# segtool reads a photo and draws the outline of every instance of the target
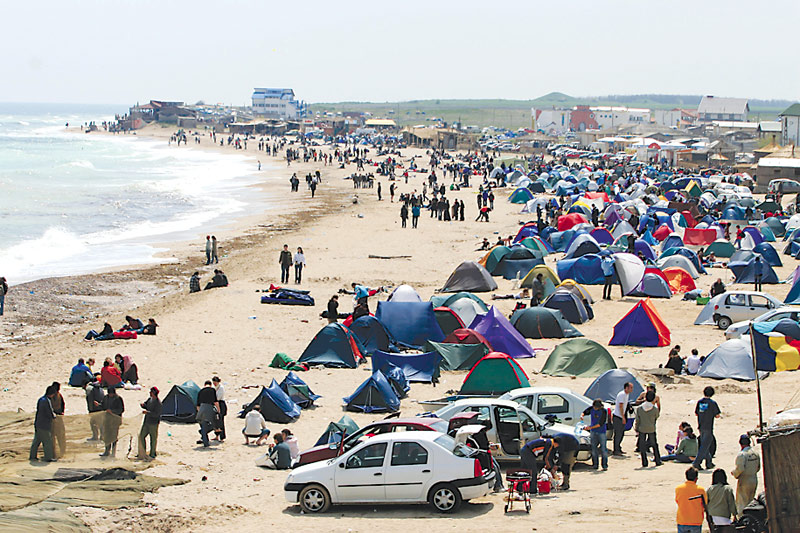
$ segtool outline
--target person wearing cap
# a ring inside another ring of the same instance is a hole
[[[755,495],[758,484],[758,479],[757,475],[760,470],[760,457],[757,451],[751,447],[750,437],[744,433],[739,439],[741,450],[737,456],[735,462],[735,468],[731,473],[737,480],[736,501],[737,513],[740,517],[744,508],[752,501]]]
[[[162,412],[162,404],[158,397],[159,389],[155,386],[150,389],[149,398],[141,404],[144,416],[142,425],[138,439],[138,450],[137,459],[144,460],[148,458],[146,447],[146,438],[149,437],[150,441],[150,449],[149,458],[152,459],[157,455],[156,451],[160,419]]]

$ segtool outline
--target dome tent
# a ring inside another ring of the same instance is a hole
[[[611,355],[603,346],[589,339],[572,339],[557,346],[549,356],[542,369],[542,374],[554,376],[596,377],[607,371],[617,367]]]
[[[620,345],[650,347],[665,346],[670,343],[670,332],[653,305],[651,299],[647,298],[638,302],[614,327],[614,334],[608,345]]]
[[[558,310],[566,320],[574,324],[581,324],[590,320],[591,316],[586,304],[572,292],[568,290],[560,289],[555,292],[545,299],[541,305],[546,308]]]
[[[445,283],[441,292],[489,292],[497,289],[497,284],[486,269],[474,261],[465,261],[456,268]]]
[[[539,306],[515,311],[511,319],[512,325],[526,338],[532,339],[549,338],[564,338],[579,337],[584,336],[564,318],[560,311]]]
[[[718,379],[734,379],[746,381],[755,380],[755,374],[750,344],[740,339],[731,339],[724,342],[709,354],[698,371],[697,375],[702,377]]]
[[[459,392],[462,395],[500,395],[513,389],[530,386],[527,375],[517,362],[506,354],[498,352],[491,352],[479,360],[470,370],[465,379]]]
[[[499,311],[494,305],[485,316],[476,318],[476,322],[470,325],[470,328],[481,334],[491,344],[493,348],[515,358],[523,358],[532,357],[535,355],[532,348],[525,338],[521,335]]]
[[[625,382],[629,382],[633,384],[633,389],[628,398],[637,398],[645,389],[630,372],[624,369],[617,368],[605,372],[593,381],[584,393],[584,395],[591,400],[600,399],[605,402],[614,403],[618,393],[623,390]]]

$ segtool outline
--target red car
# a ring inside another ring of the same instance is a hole
[[[346,452],[367,438],[376,435],[390,432],[413,431],[435,431],[446,433],[448,429],[448,423],[440,418],[416,417],[412,418],[400,418],[376,421],[345,437],[342,442],[316,446],[300,453],[292,467],[294,467],[334,458]]]

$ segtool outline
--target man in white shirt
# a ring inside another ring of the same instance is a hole
[[[697,349],[692,349],[691,354],[687,359],[686,364],[687,373],[691,375],[696,375],[702,363],[701,362]]]
[[[215,436],[213,440],[225,441],[226,436],[224,419],[227,413],[227,405],[225,399],[225,390],[218,375],[212,378],[213,385],[215,389],[219,408],[219,422],[218,426],[215,430]]]
[[[633,383],[626,382],[622,391],[619,392],[616,397],[612,420],[613,428],[613,448],[612,455],[621,457],[624,453],[621,448],[621,444],[625,431],[625,427],[627,423],[627,415],[626,413],[629,400],[629,395],[633,390]]]
[[[248,412],[245,418],[245,426],[242,432],[244,436],[246,445],[250,445],[249,438],[257,439],[255,443],[257,445],[261,445],[265,439],[266,440],[270,433],[265,420],[261,414],[259,405],[255,405],[252,410]]]

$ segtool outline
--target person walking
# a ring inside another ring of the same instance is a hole
[[[382,191],[381,182],[378,182],[377,187],[377,191],[378,201],[382,201]]]
[[[211,237],[212,246],[211,257],[211,262],[214,263],[218,263],[218,243],[217,239],[213,234]]]
[[[737,479],[736,500],[737,515],[741,515],[744,507],[750,503],[755,496],[758,485],[758,477],[757,475],[760,470],[760,457],[757,451],[751,447],[750,437],[744,434],[739,437],[739,442],[741,449],[735,460],[735,467],[731,474]]]
[[[409,215],[407,205],[403,204],[400,211],[401,225],[402,229],[407,227],[407,223],[408,215]]]
[[[210,265],[211,264],[213,245],[211,239],[212,238],[208,235],[207,234],[205,248],[206,258],[207,260],[206,265]]]
[[[199,422],[201,439],[197,441],[197,444],[201,444],[206,448],[210,446],[208,433],[212,431],[215,418],[218,411],[216,392],[212,385],[211,381],[207,380],[198,394],[196,404],[197,410],[196,421]]]
[[[642,466],[647,468],[648,464],[647,452],[652,448],[654,455],[654,460],[657,467],[663,464],[658,448],[656,430],[656,423],[660,413],[658,406],[654,403],[656,396],[654,390],[649,390],[646,394],[644,403],[637,407],[634,428],[638,434],[638,446],[641,457]]]
[[[4,316],[4,303],[5,297],[9,290],[6,278],[4,277],[0,277],[0,316]]]
[[[396,187],[394,183],[391,183],[390,186],[390,202],[393,202],[394,197],[395,193]]]
[[[633,390],[633,386],[631,382],[626,382],[622,390],[616,396],[614,409],[612,414],[613,436],[613,445],[612,456],[623,456],[624,452],[621,448],[621,443],[623,439],[627,422],[627,411],[629,399],[629,395]]]
[[[302,271],[306,263],[304,253],[302,247],[298,247],[297,251],[294,255],[293,259],[295,274],[295,283],[300,285],[302,278]]]
[[[714,420],[719,417],[721,412],[718,405],[712,398],[715,392],[713,387],[709,386],[704,388],[704,397],[697,402],[695,412],[698,421],[699,439],[699,450],[692,466],[699,470],[701,464],[705,459],[706,469],[710,469],[714,468],[713,459],[713,451],[716,447],[716,440],[713,432],[714,428]]]
[[[726,472],[722,469],[716,469],[712,475],[712,484],[707,491],[707,497],[706,512],[715,526],[728,526],[732,525],[738,514],[733,492],[727,481]],[[722,531],[724,527],[717,530]]]
[[[698,471],[693,467],[689,467],[685,472],[686,481],[675,489],[675,501],[678,507],[676,516],[677,530],[678,533],[701,533],[704,519],[704,506],[703,501],[707,501],[706,493],[704,489],[696,484],[698,476]]]
[[[613,258],[609,256],[604,256],[601,260],[601,268],[604,278],[603,299],[607,300],[611,300],[611,296],[613,285],[613,278],[615,271]]]
[[[162,404],[158,397],[159,389],[154,386],[150,390],[148,399],[140,405],[143,411],[143,423],[138,438],[138,450],[137,459],[144,460],[148,458],[154,459],[156,455],[159,425],[162,412]],[[146,448],[146,437],[150,439],[150,451],[148,456]]]
[[[54,420],[56,416],[53,411],[51,401],[56,392],[51,385],[46,388],[45,394],[37,401],[36,413],[34,421],[34,436],[30,451],[29,458],[32,461],[38,461],[38,451],[40,444],[43,448],[44,456],[43,460],[46,462],[52,462],[56,461],[54,453],[52,429]]]
[[[102,406],[105,412],[104,417],[103,429],[102,433],[105,446],[104,454],[99,455],[102,457],[115,456],[117,444],[119,428],[122,422],[122,415],[124,412],[124,403],[122,398],[117,393],[117,388],[113,387],[109,387]]]
[[[96,377],[95,380],[84,384],[85,394],[90,425],[92,436],[88,441],[98,441],[102,439],[102,431],[104,412],[102,407],[105,394]]]
[[[762,265],[764,264],[762,260],[761,255],[756,255],[754,262],[754,291],[758,292],[762,291],[762,283],[764,266]]]
[[[214,376],[212,379],[213,386],[216,392],[218,415],[218,420],[217,427],[215,430],[216,435],[214,439],[223,442],[226,438],[225,423],[224,419],[228,411],[225,399],[226,396],[224,387],[219,376]]]
[[[590,423],[584,429],[590,432],[590,449],[592,461],[592,468],[596,470],[601,466],[605,472],[608,468],[607,432],[608,416],[608,412],[601,399],[598,398],[593,401],[592,406],[583,411],[581,419],[585,416],[590,416]]]
[[[279,259],[279,263],[281,267],[281,283],[289,283],[289,269],[292,263],[292,255],[288,248],[288,244],[284,244],[283,249],[280,253]]]
[[[421,210],[420,206],[415,204],[416,205],[413,205],[411,210],[412,218],[412,229],[416,229],[418,225],[418,221],[420,216]]]
[[[65,407],[65,401],[60,391],[61,389],[59,382],[53,382],[51,385],[55,392],[51,400],[52,409],[55,415],[52,426],[52,431],[54,443],[54,450],[56,450],[56,458],[59,459],[65,455],[67,442],[66,439],[64,419]]]

